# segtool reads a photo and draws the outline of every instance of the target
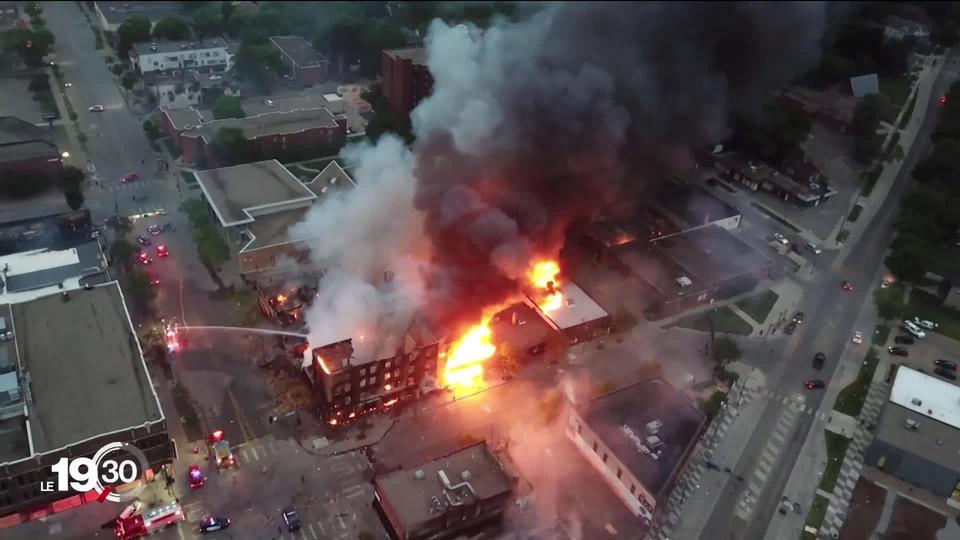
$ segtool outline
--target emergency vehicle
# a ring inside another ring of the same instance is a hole
[[[218,469],[223,468],[236,467],[237,463],[230,447],[230,443],[224,437],[223,430],[216,430],[209,437],[209,441],[212,446]]]
[[[143,537],[164,528],[172,526],[179,522],[184,520],[184,515],[179,503],[172,502],[163,506],[155,508],[139,514],[134,514],[126,518],[118,518],[116,523],[115,530],[116,537],[120,540],[131,540]]]

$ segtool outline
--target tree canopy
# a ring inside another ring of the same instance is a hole
[[[217,98],[212,108],[212,112],[214,119],[243,118],[247,116],[241,105],[240,97],[223,95]]]
[[[153,29],[153,36],[158,39],[163,39],[173,41],[180,41],[188,39],[191,35],[190,28],[186,21],[180,17],[172,16],[163,19],[158,22]]]
[[[44,58],[50,51],[51,46],[55,43],[55,36],[45,28],[33,29],[12,29],[0,33],[0,45],[5,53],[18,56],[25,65],[32,67],[38,67],[44,64]]]
[[[151,22],[148,18],[137,16],[127,18],[118,28],[117,33],[119,40],[119,53],[124,58],[134,43],[147,42],[151,40]]]

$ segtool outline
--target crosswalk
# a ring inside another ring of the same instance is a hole
[[[277,442],[272,439],[267,441],[251,442],[241,444],[234,447],[233,451],[239,463],[253,463],[269,457],[278,454],[279,446]]]
[[[163,180],[155,179],[143,179],[127,183],[122,183],[116,180],[108,181],[95,176],[89,180],[88,191],[93,191],[117,193],[133,191],[137,191],[150,186],[163,184]]]

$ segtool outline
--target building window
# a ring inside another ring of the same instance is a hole
[[[411,377],[408,377],[406,385],[411,386],[415,384],[415,380],[413,376],[409,376]]]
[[[636,486],[635,484],[631,484],[630,491],[631,495],[635,495],[636,493]]]
[[[350,405],[351,403],[351,398],[352,397],[348,396],[344,399],[344,404],[346,405]]]
[[[391,371],[384,374],[384,379],[387,380],[391,379],[392,375]]]
[[[399,369],[395,369],[393,373],[394,377],[399,377],[400,375],[400,369],[398,368]]]
[[[594,442],[592,448],[594,452],[598,452],[598,444],[595,440]]]
[[[362,379],[360,382],[359,386],[360,388],[364,388],[366,385],[366,379]]]
[[[617,474],[617,478],[619,479],[622,479],[622,468],[621,470],[618,466]]]
[[[608,454],[605,452],[602,457],[602,459],[603,463],[607,463],[608,459]]]
[[[368,384],[372,386],[373,385],[376,383],[376,377],[370,377],[368,380]]]
[[[385,369],[389,369],[391,366],[391,360],[387,360],[384,365],[385,367]]]
[[[376,373],[377,371],[378,365],[374,364],[375,365],[370,366],[370,373]]]
[[[361,368],[360,370],[360,374],[361,376],[365,376],[367,373],[367,369],[365,368]]]

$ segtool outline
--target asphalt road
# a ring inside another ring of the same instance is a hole
[[[900,198],[909,185],[909,173],[916,162],[928,153],[930,145],[929,136],[935,125],[939,108],[934,98],[930,103],[916,142],[906,156],[900,173],[885,200],[866,228],[866,232],[851,250],[838,271],[832,273],[828,264],[819,264],[820,272],[810,284],[800,309],[807,313],[807,322],[788,340],[781,357],[784,361],[775,372],[768,375],[768,381],[778,381],[775,392],[785,395],[795,392],[806,392],[806,404],[816,410],[823,398],[823,391],[803,391],[802,381],[816,378],[830,381],[837,366],[837,361],[853,331],[856,318],[868,297],[869,284],[878,277],[885,253],[894,235],[893,225]],[[804,415],[789,438],[757,501],[750,522],[745,522],[733,512],[745,487],[743,483],[730,482],[718,496],[718,502],[704,530],[725,531],[722,537],[751,539],[762,537],[775,513],[790,473],[813,423],[813,416]],[[781,414],[783,406],[772,401],[753,434],[745,452],[734,468],[733,474],[751,474],[768,437]],[[812,369],[812,357],[817,352],[825,352],[828,362],[822,371]],[[942,73],[934,87],[933,96],[942,95],[949,85]],[[839,284],[846,279],[857,287],[855,291],[848,293],[842,291]],[[869,335],[872,329],[859,329]]]
[[[122,215],[131,215],[146,204],[161,203],[167,190],[165,184],[160,181],[154,154],[142,129],[142,120],[129,112],[116,80],[104,60],[105,55],[114,53],[95,50],[93,31],[75,2],[44,2],[44,12],[48,27],[56,37],[55,56],[66,81],[72,85],[66,92],[78,116],[80,128],[87,136],[88,159],[94,163],[102,185],[98,189],[93,182],[86,192],[87,205],[98,220],[113,214],[117,207]],[[130,186],[120,186],[120,176],[130,172],[139,172],[142,180]],[[97,104],[105,106],[104,112],[91,112],[87,108]]]

